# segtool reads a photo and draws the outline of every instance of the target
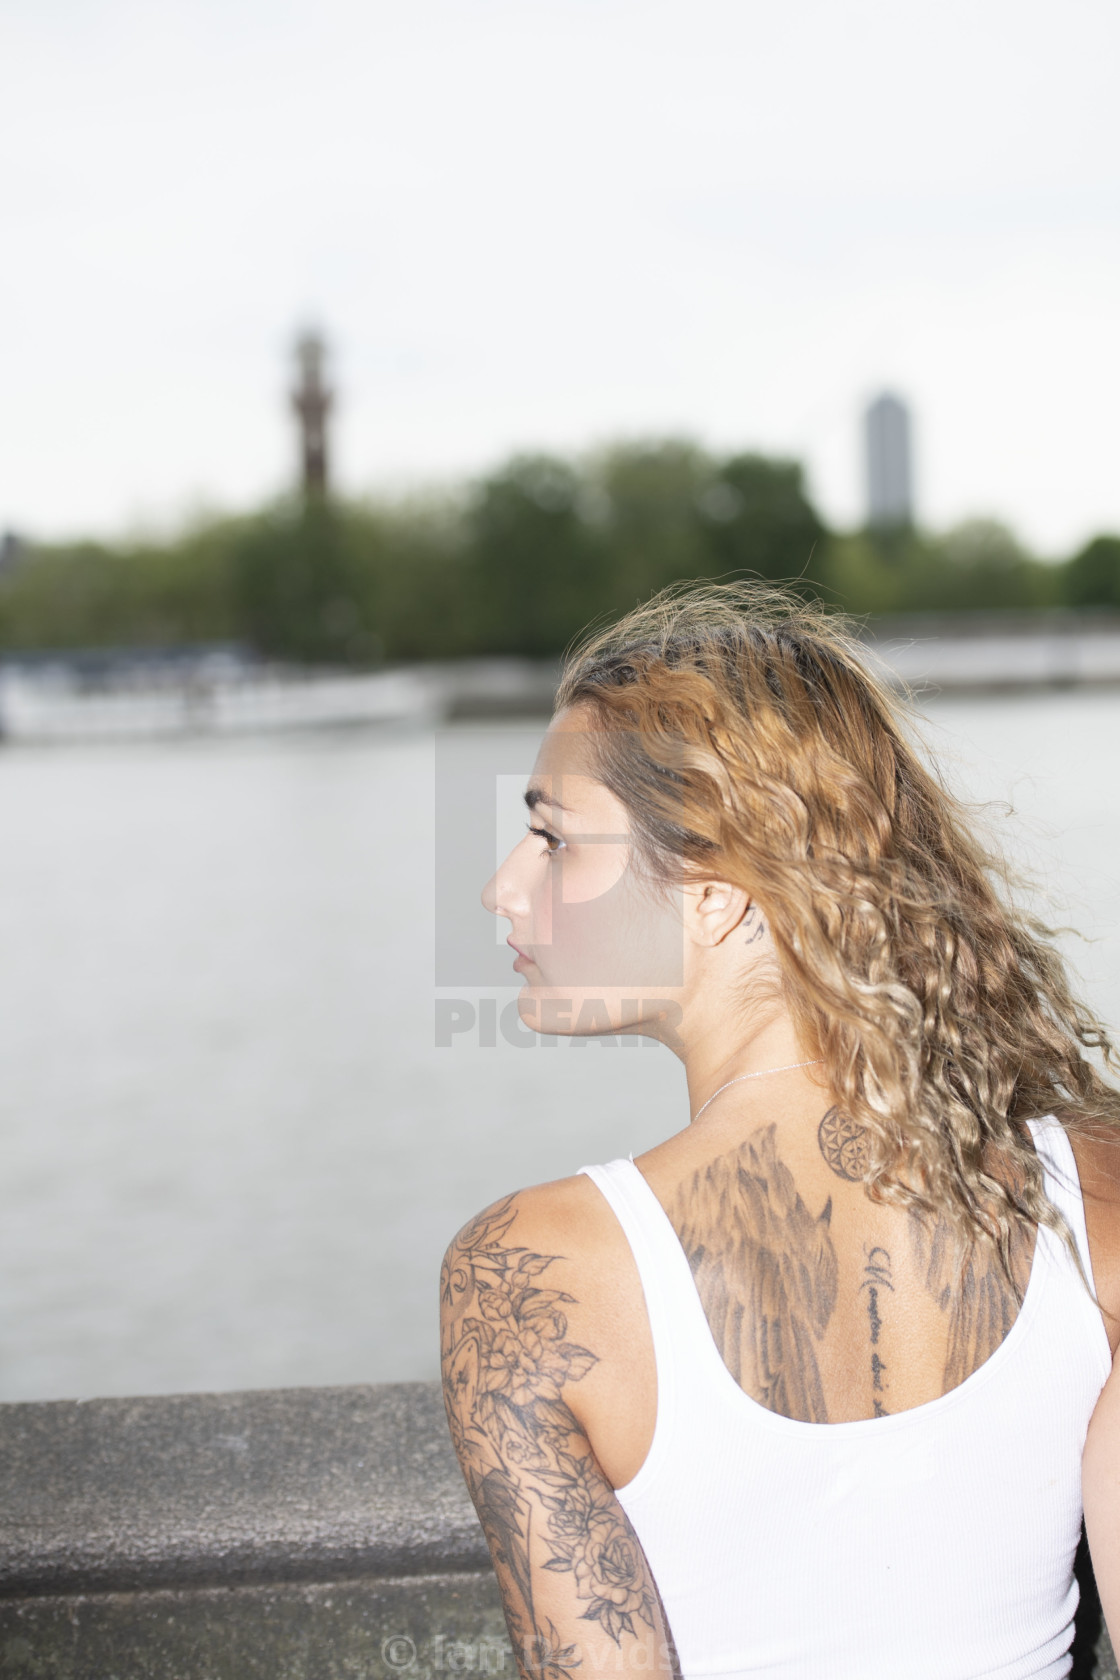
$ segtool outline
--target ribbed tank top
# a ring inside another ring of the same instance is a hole
[[[617,1493],[645,1552],[665,1606],[685,1680],[707,1676],[831,1680],[1051,1680],[1068,1675],[1077,1595],[1072,1562],[1081,1531],[1081,1457],[1090,1416],[1112,1365],[1103,1322],[1062,1242],[1040,1225],[1024,1302],[1003,1344],[959,1386],[924,1405],[879,1418],[816,1425],[773,1413],[742,1391],[719,1355],[677,1233],[633,1159],[580,1168],[597,1184],[618,1218],[632,1249],[645,1296],[656,1364],[658,1413],[651,1448],[639,1472]],[[1065,1130],[1050,1119],[1030,1123],[1048,1194],[1071,1225],[1089,1281],[1093,1281],[1076,1162]]]

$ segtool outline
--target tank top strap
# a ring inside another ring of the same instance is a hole
[[[1076,1161],[1067,1131],[1055,1115],[1027,1121],[1043,1170],[1045,1191],[1052,1203],[1065,1218],[1074,1237],[1087,1280],[1095,1293],[1095,1288],[1083,1198]],[[1056,1237],[1054,1243],[1060,1246]]]
[[[658,1380],[658,1435],[664,1435],[675,1409],[679,1388],[710,1374],[711,1360],[719,1361],[686,1255],[669,1218],[633,1159],[618,1159],[607,1164],[579,1168],[595,1182],[616,1215],[631,1248],[641,1282],[649,1320]]]

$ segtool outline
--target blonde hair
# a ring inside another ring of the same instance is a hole
[[[781,969],[783,990],[808,1054],[823,1057],[831,1086],[845,1113],[869,1133],[865,1185],[871,1197],[947,1221],[960,1267],[974,1243],[995,1249],[1010,1280],[1012,1244],[1041,1221],[1078,1254],[1065,1221],[1045,1195],[1040,1165],[1024,1121],[1054,1113],[1071,1130],[1092,1121],[1120,1128],[1120,1098],[1085,1056],[1094,1049],[1115,1066],[1110,1036],[1075,995],[1049,929],[1012,903],[1007,870],[971,831],[967,810],[906,739],[907,706],[872,673],[860,644],[841,618],[775,587],[741,583],[673,585],[611,626],[589,632],[566,659],[555,706],[593,708],[598,774],[628,809],[637,855],[660,883],[715,874],[748,890],[768,924]],[[1011,1168],[1009,1184],[986,1170],[991,1146]]]

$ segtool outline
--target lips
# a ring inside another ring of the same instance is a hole
[[[516,954],[516,959],[513,966],[516,971],[523,963],[531,963],[533,959],[528,951],[517,945],[512,939],[507,937],[506,943]]]

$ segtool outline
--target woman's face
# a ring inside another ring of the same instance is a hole
[[[484,906],[509,920],[513,965],[526,982],[518,1000],[521,1020],[540,1031],[564,1033],[647,1031],[658,1037],[679,1011],[676,999],[683,984],[684,945],[679,892],[654,890],[635,863],[626,808],[594,775],[594,723],[585,709],[573,708],[556,716],[546,733],[527,787],[528,830],[483,890]]]

